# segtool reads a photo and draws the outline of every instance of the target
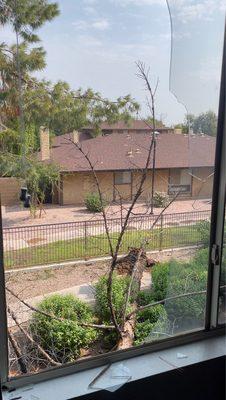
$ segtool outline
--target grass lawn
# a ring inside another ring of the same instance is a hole
[[[72,260],[76,259],[102,256],[109,255],[109,248],[106,234],[96,235],[85,238],[80,238],[50,243],[12,251],[5,251],[5,265],[6,269],[46,264]],[[122,244],[120,249],[120,253],[127,253],[128,247],[139,246],[144,238],[150,238],[148,245],[146,246],[147,250],[157,250],[166,248],[179,247],[200,244],[201,242],[200,234],[197,229],[196,225],[191,226],[169,227],[162,229],[154,229],[153,231],[143,230],[138,231],[132,230],[125,233]],[[116,245],[118,233],[112,233],[111,237],[113,245]]]

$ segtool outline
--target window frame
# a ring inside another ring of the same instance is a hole
[[[215,336],[225,334],[225,323],[219,326],[217,321],[218,311],[219,284],[223,234],[224,217],[222,204],[225,199],[226,170],[222,168],[225,164],[226,154],[225,148],[226,144],[226,129],[225,92],[226,88],[225,81],[226,70],[225,66],[226,48],[226,36],[225,34],[223,57],[218,122],[215,163],[215,168],[212,204],[209,265],[207,287],[205,328],[184,334],[180,334],[168,339],[164,339],[157,342],[145,344],[128,349],[93,357],[89,360],[81,360],[71,364],[56,368],[51,368],[37,374],[11,378],[9,381],[8,374],[8,349],[7,326],[6,304],[5,287],[5,280],[3,260],[3,243],[2,224],[0,224],[0,277],[1,281],[0,290],[0,322],[1,326],[0,345],[0,357],[1,379],[2,386],[11,389],[29,384],[46,380],[103,365],[110,362],[114,362],[152,352],[161,349],[172,347],[202,339],[206,339]],[[216,253],[217,257],[213,258],[213,249],[219,248]],[[0,211],[0,220],[2,220]]]
[[[221,83],[218,116],[217,135],[215,157],[215,167],[212,198],[211,223],[209,253],[209,262],[207,282],[206,321],[205,326],[206,330],[217,328],[218,324],[219,293],[220,291],[220,275],[222,258],[225,214],[226,186],[226,22],[225,25],[221,79]]]
[[[188,174],[190,175],[190,184],[175,184],[171,182],[172,176],[172,171],[177,171],[179,170],[181,174],[181,171],[185,170],[189,171],[191,169],[187,168],[172,168],[174,169],[169,169],[169,175],[168,190],[168,194],[170,195],[174,195],[177,193],[175,192],[180,192],[180,195],[188,195],[192,193],[192,175]],[[187,187],[189,189],[187,190],[182,190],[183,187]],[[177,190],[172,190],[172,187],[177,188],[179,189]]]
[[[128,170],[124,170],[122,171],[114,171],[114,184],[115,186],[118,185],[116,186],[121,185],[131,185],[132,183],[132,171]],[[122,174],[122,178],[124,173],[126,173],[130,174],[130,180],[129,182],[125,182],[117,183],[116,180],[117,180],[116,177],[117,179],[116,175],[118,174]]]

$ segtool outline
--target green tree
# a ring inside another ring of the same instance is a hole
[[[59,14],[59,11],[57,3],[51,3],[47,0],[2,0],[0,3],[0,24],[3,25],[7,24],[11,25],[13,29],[24,41],[33,43],[39,41],[38,37],[34,32],[43,25],[46,21],[50,21]]]
[[[47,0],[2,0],[0,3],[0,25],[10,25],[15,33],[15,38],[16,44],[11,48],[7,48],[6,44],[0,43],[0,65],[2,72],[1,78],[2,82],[0,102],[1,110],[1,116],[3,110],[4,114],[0,121],[2,123],[4,116],[7,123],[12,120],[17,126],[20,137],[20,151],[22,156],[25,152],[25,126],[23,114],[24,113],[23,100],[24,82],[27,82],[27,77],[24,76],[25,70],[34,71],[44,67],[44,51],[41,47],[34,49],[28,49],[27,44],[37,43],[40,40],[35,31],[39,28],[47,21],[49,21],[59,14],[58,3],[51,3]]]
[[[0,45],[0,101],[1,121],[11,128],[18,129],[18,123],[17,118],[19,113],[18,106],[19,102],[18,81],[18,72],[16,60],[18,51],[20,62],[20,69],[21,87],[24,91],[28,89],[31,84],[31,79],[30,74],[35,71],[42,70],[45,66],[45,52],[42,47],[38,47],[31,49],[29,48],[27,43],[23,42],[19,47],[15,45],[8,47],[4,44]]]
[[[95,92],[91,89],[84,91],[80,89],[76,91],[72,90],[66,82],[60,81],[53,85],[51,82],[43,80],[41,81],[33,80],[33,85],[27,88],[24,94],[24,100],[25,110],[24,115],[26,123],[35,125],[38,130],[41,124],[47,126],[54,134],[58,135],[72,131],[74,129],[79,129],[90,124],[94,130],[94,135],[100,134],[100,124],[104,121],[111,123],[117,122],[119,120],[129,121],[133,114],[139,109],[139,105],[129,95],[118,98],[115,103],[103,98],[99,93]]]
[[[212,136],[216,136],[217,126],[217,117],[215,113],[213,111],[209,110],[209,111],[200,114],[196,116],[193,114],[188,114],[185,119],[184,123],[176,125],[175,127],[181,127],[183,132],[184,133],[188,133],[190,126],[190,130],[191,128],[195,134],[202,133]]]
[[[156,129],[161,128],[162,128],[166,127],[162,120],[160,119],[156,119],[155,117],[155,125]],[[150,117],[148,119],[147,117],[147,121],[151,126],[153,123],[153,119],[154,118]]]
[[[28,193],[31,197],[31,213],[35,218],[38,207],[40,211],[40,218],[43,208],[43,204],[45,200],[46,193],[50,191],[53,194],[55,190],[58,186],[60,174],[58,165],[53,164],[46,164],[39,161],[35,159],[29,155],[25,157],[23,168],[21,165],[21,161],[20,156],[12,153],[0,153],[0,176],[13,176],[22,179],[27,187]]]
[[[217,118],[216,114],[212,111],[211,110],[204,113],[199,114],[195,119],[194,117],[193,125],[193,129],[195,133],[203,132],[204,133],[211,136],[215,136],[216,135],[217,125]]]

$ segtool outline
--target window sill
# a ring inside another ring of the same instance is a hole
[[[178,368],[184,367],[201,362],[206,361],[225,355],[226,351],[225,340],[225,336],[221,336],[195,342],[188,344],[162,350],[136,357],[124,360],[123,365],[129,369],[131,378],[129,382],[174,370]],[[104,367],[99,367],[84,371],[38,383],[20,388],[12,392],[3,392],[3,400],[11,400],[15,399],[26,400],[32,399],[53,400],[66,400],[95,392],[100,389],[89,389],[88,386]],[[123,363],[121,362],[114,363],[114,366]],[[110,390],[114,391],[114,385],[112,385]]]

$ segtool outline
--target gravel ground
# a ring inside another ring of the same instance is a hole
[[[85,207],[81,206],[71,206],[45,205],[45,213],[43,213],[41,218],[30,218],[30,211],[19,206],[7,207],[3,207],[3,227],[16,226],[22,226],[42,224],[55,223],[90,220],[103,218],[101,213],[93,214],[87,211]],[[203,211],[210,210],[211,206],[211,203],[209,199],[204,199],[200,200],[179,200],[172,203],[167,210],[167,214],[172,213],[199,211]],[[119,218],[121,215],[120,210],[120,206],[116,205],[110,205],[106,210],[108,218]],[[145,204],[138,202],[134,208],[134,213],[138,214],[147,212],[147,208]],[[154,214],[157,215],[161,212],[162,208],[154,208]],[[123,204],[125,215],[126,211],[130,204]]]
[[[44,269],[40,271],[28,272],[18,272],[6,276],[6,285],[22,298],[25,299],[30,298],[79,285],[87,283],[91,283],[98,280],[99,277],[105,274],[109,271],[109,261],[102,261],[100,262],[88,262],[85,264],[79,264],[62,267],[58,269]],[[195,254],[196,250],[194,249],[183,249],[179,251],[174,251],[160,252],[153,255],[153,259],[157,261],[166,261],[173,257],[182,260],[188,260]],[[10,301],[13,301],[12,297]]]

